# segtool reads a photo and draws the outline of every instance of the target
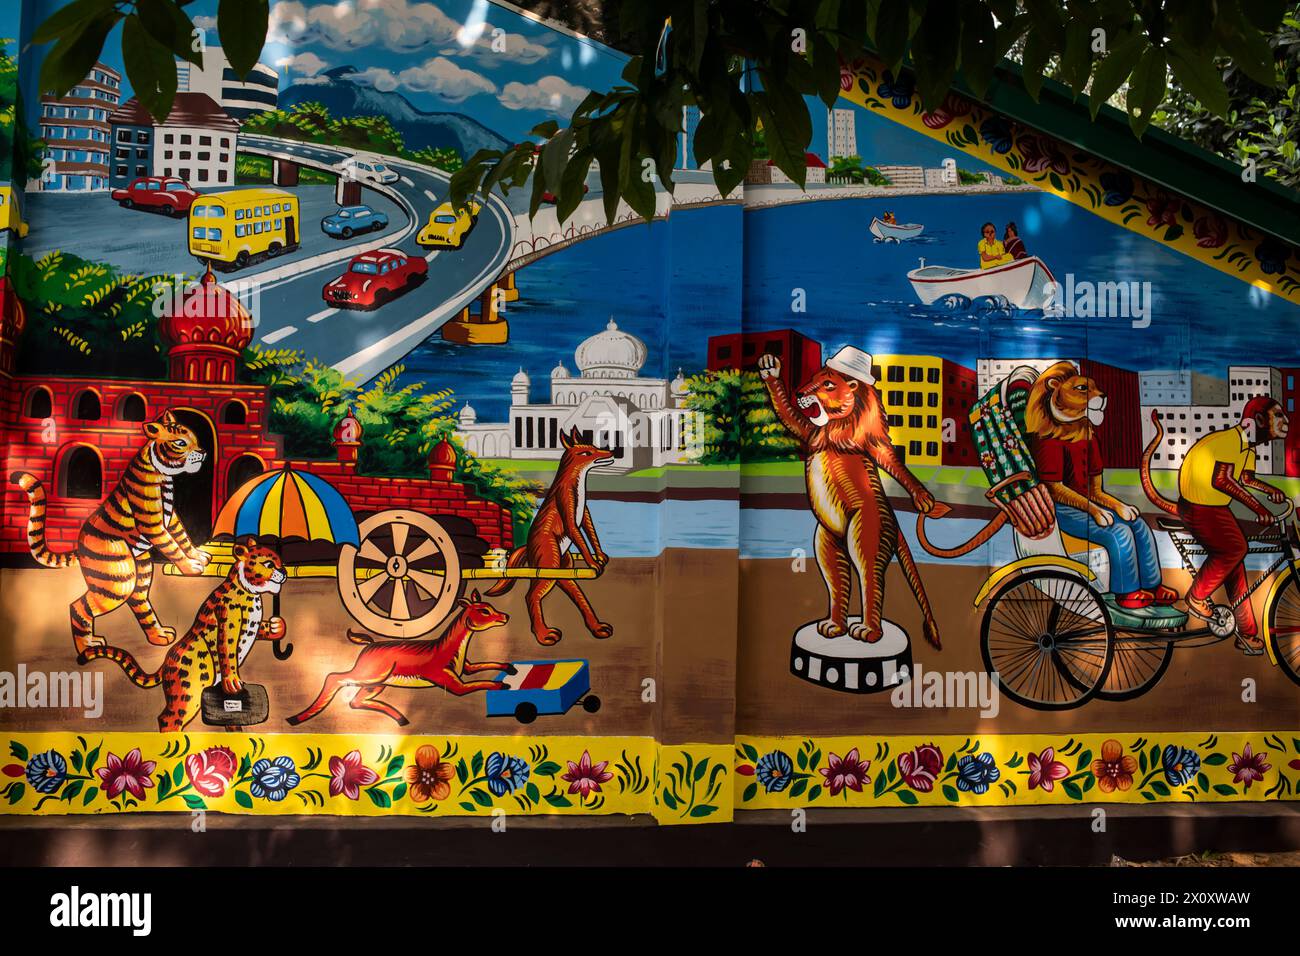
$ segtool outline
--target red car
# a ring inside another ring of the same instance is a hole
[[[153,209],[169,216],[186,215],[199,194],[180,179],[164,177],[147,177],[134,180],[126,189],[119,188],[111,191],[110,197],[124,208],[130,209],[134,208]]]
[[[341,308],[371,309],[380,307],[397,295],[410,290],[427,278],[428,264],[424,258],[407,254],[397,249],[382,248],[355,256],[351,261],[346,272],[325,285],[322,290],[323,299],[329,305]]]

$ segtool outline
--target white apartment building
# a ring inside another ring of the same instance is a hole
[[[232,117],[241,120],[254,113],[271,111],[277,108],[280,76],[278,70],[259,62],[245,80],[239,80],[220,46],[204,47],[201,68],[181,59],[177,61],[178,92],[202,93],[207,95]]]

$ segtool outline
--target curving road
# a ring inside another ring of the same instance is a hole
[[[498,277],[509,258],[514,239],[514,218],[500,197],[492,196],[483,208],[477,224],[460,250],[423,250],[414,239],[431,211],[448,197],[449,173],[389,157],[376,157],[401,175],[400,181],[391,185],[361,184],[396,201],[409,218],[405,226],[380,237],[358,241],[320,255],[232,273],[232,278],[255,279],[258,285],[257,328],[254,340],[263,346],[298,350],[362,382],[395,363],[473,300]],[[322,286],[344,272],[351,257],[368,249],[391,248],[429,260],[428,281],[373,312],[340,310],[327,306],[321,295]],[[287,160],[332,173],[349,156],[365,154],[346,149],[252,135],[240,135],[239,151]],[[303,233],[319,229],[319,222],[303,222]]]

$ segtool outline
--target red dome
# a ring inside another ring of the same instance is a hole
[[[358,419],[354,416],[352,408],[350,406],[347,413],[336,425],[333,431],[333,439],[336,444],[360,444],[363,432],[363,428]]]
[[[25,325],[25,310],[22,303],[17,296],[11,282],[7,276],[0,276],[0,319],[1,337],[10,342],[16,342]]]
[[[431,466],[452,467],[456,466],[457,458],[455,448],[451,443],[444,439],[432,447],[428,461]]]
[[[238,351],[246,347],[251,340],[253,332],[252,316],[237,298],[216,282],[210,267],[197,285],[189,287],[178,303],[174,298],[160,319],[159,331],[165,346],[170,347],[186,345],[209,345],[223,347]]]

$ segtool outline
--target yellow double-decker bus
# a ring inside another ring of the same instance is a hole
[[[296,249],[299,244],[300,221],[299,202],[296,196],[282,190],[270,188],[247,188],[203,195],[192,203],[188,219],[189,251],[202,262],[225,268],[240,268]]]

